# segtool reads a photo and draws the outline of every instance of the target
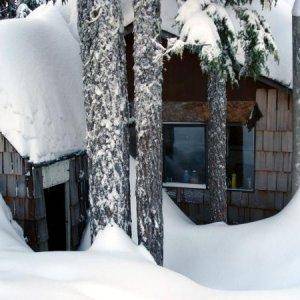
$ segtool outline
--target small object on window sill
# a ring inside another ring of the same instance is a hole
[[[184,173],[182,179],[183,183],[188,183],[190,180],[190,176],[188,170],[184,170]]]
[[[194,184],[198,184],[199,180],[198,182],[198,178],[197,171],[195,170],[193,170],[192,173],[190,180],[190,183]]]
[[[236,189],[237,187],[237,182],[236,173],[232,173],[231,183],[231,187],[232,189]]]

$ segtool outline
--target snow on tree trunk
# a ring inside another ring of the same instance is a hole
[[[212,222],[227,221],[226,178],[226,114],[227,116],[226,84],[225,80],[217,73],[213,73],[208,75],[208,103],[210,114],[208,125],[208,131],[207,135],[208,145],[208,185],[210,200],[209,198],[210,217]]]
[[[158,264],[162,265],[163,261],[163,227],[162,204],[162,85],[162,59],[157,57],[161,50],[155,40],[159,37],[161,29],[160,10],[160,0],[134,0],[135,21],[134,26],[134,55],[135,63],[134,67],[135,77],[135,110],[137,141],[136,193],[137,207],[138,239],[151,253]]]
[[[293,172],[292,176],[293,180],[292,189],[294,194],[300,187],[300,16],[298,7],[300,2],[296,0],[294,5],[293,16],[293,145]]]
[[[87,151],[89,159],[89,191],[91,230],[92,238],[109,223],[115,222],[130,235],[129,171],[128,118],[128,112],[125,65],[125,43],[123,33],[123,24],[120,0],[101,0],[93,6],[95,2],[88,0],[78,0],[78,24],[81,43],[81,53],[83,64],[83,83],[87,123]]]

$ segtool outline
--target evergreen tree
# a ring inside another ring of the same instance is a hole
[[[25,3],[21,3],[18,7],[16,13],[16,17],[19,18],[24,18],[28,16],[32,10],[30,9],[29,8]]]
[[[46,1],[44,0],[0,0],[0,19],[12,18],[16,17],[19,18],[23,18],[27,16],[30,12],[42,4],[46,3]]]
[[[91,229],[92,238],[109,223],[115,222],[130,235],[130,228],[129,177],[128,124],[126,76],[125,67],[125,45],[123,33],[123,24],[120,0],[104,0],[96,2],[89,0],[78,0],[78,24],[81,43],[81,54],[83,65],[83,82],[87,124],[87,150],[89,161],[89,190]]]
[[[181,55],[184,49],[197,54],[199,57],[201,69],[208,75],[208,105],[210,113],[208,124],[208,186],[210,197],[211,222],[222,221],[227,222],[226,175],[226,109],[227,105],[226,88],[226,83],[236,84],[241,76],[250,76],[257,78],[264,70],[268,71],[266,65],[267,57],[271,55],[278,59],[276,47],[269,29],[261,15],[245,6],[250,0],[222,0],[216,1],[190,0],[178,1],[180,6],[177,19],[180,29],[180,38],[170,39],[166,53],[173,53]],[[239,24],[238,30],[233,25],[232,20],[228,13],[227,7],[234,13],[234,17]],[[243,51],[243,58],[241,62],[238,53]]]
[[[12,18],[16,16],[16,14],[17,6],[14,0],[0,0],[0,21],[1,19]]]
[[[162,91],[162,61],[160,53],[161,49],[156,40],[159,36],[161,31],[160,8],[160,0],[134,0],[134,7],[135,18],[134,29],[134,58],[135,62],[134,66],[135,78],[135,112],[137,139],[136,195],[137,207],[138,239],[148,249],[155,259],[158,264],[162,265],[163,261],[163,226],[162,203]]]

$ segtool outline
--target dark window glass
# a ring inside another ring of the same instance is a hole
[[[235,189],[254,189],[254,128],[250,132],[245,126],[237,125],[228,125],[228,134],[227,165],[227,174],[228,188]]]
[[[205,149],[205,127],[200,125],[176,124],[165,124],[163,128],[164,150],[164,182],[175,182],[184,183],[203,184],[206,182]]]

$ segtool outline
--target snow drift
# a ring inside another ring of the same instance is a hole
[[[128,299],[132,300],[151,299],[199,299],[203,296],[207,299],[222,299],[214,296],[213,291],[199,286],[190,280],[180,275],[157,266],[148,252],[142,247],[136,246],[121,229],[115,226],[109,226],[98,236],[90,250],[85,252],[54,252],[34,253],[26,245],[21,236],[20,228],[11,220],[11,213],[0,195],[0,299],[73,299]]]
[[[10,212],[0,195],[0,299],[100,299],[140,299],[188,300],[199,299],[238,300],[264,299],[268,300],[291,299],[300,299],[300,288],[253,291],[235,291],[215,290],[196,283],[183,276],[156,265],[148,252],[142,247],[136,246],[121,229],[115,226],[108,226],[102,233],[98,235],[93,245],[88,251],[76,252],[53,252],[35,253],[26,246],[19,227],[12,221]],[[239,278],[235,273],[232,256],[236,256],[239,250],[245,251],[238,256],[238,260],[245,260],[255,256],[256,260],[249,260],[245,269],[240,269],[240,276],[244,275],[245,270],[258,268],[264,263],[256,254],[262,248],[252,248],[259,245],[256,239],[262,234],[260,230],[267,229],[266,224],[271,223],[269,230],[274,230],[284,226],[289,235],[295,238],[297,227],[292,230],[289,224],[297,224],[297,212],[300,206],[296,201],[300,194],[287,209],[285,213],[280,215],[278,223],[275,218],[252,224],[232,227],[219,224],[204,226],[196,226],[186,218],[164,193],[165,234],[166,238],[165,244],[166,264],[175,269],[182,268],[183,272],[201,282],[212,283],[216,285],[225,280],[230,281],[232,286],[238,282]],[[272,261],[273,271],[282,277],[286,274],[286,282],[292,278],[296,278],[299,273],[295,273],[290,276],[293,269],[285,270],[285,265],[291,266],[291,262],[295,262],[294,267],[299,269],[297,257],[297,243],[291,244],[289,238],[281,242],[286,243],[284,250],[289,254],[277,263],[273,261],[280,250],[268,247],[274,246],[269,241],[265,242],[269,252],[269,260]],[[276,242],[286,232],[281,232],[276,236],[273,231],[273,243],[278,246]],[[257,273],[258,277],[251,277],[253,281],[259,282],[263,279]],[[266,272],[267,276],[273,276],[270,268]],[[224,274],[222,268],[226,268],[228,274]],[[254,227],[250,231],[248,225]],[[295,251],[290,251],[295,245]],[[294,220],[289,223],[286,219]],[[281,268],[281,272],[275,272]],[[229,287],[227,282],[225,289]],[[233,253],[229,252],[235,249]]]
[[[300,229],[299,215],[300,211],[300,192],[298,192],[289,205],[279,214],[268,219],[248,224],[230,226],[220,223],[202,226],[195,225],[187,218],[165,194],[164,198],[165,244],[165,266],[178,272],[190,278],[203,285],[219,289],[236,290],[247,290],[278,289],[300,287],[300,258],[299,254],[300,244],[300,238],[298,233]]]

